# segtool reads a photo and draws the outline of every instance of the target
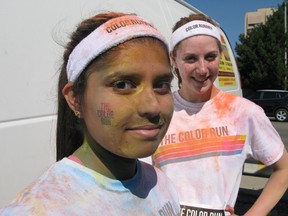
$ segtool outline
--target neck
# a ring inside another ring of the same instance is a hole
[[[123,180],[130,179],[135,175],[136,171],[136,159],[131,159],[118,156],[107,150],[93,140],[89,135],[85,135],[84,141],[81,147],[74,152],[74,155],[82,161],[83,165],[109,178]]]
[[[199,94],[191,92],[191,90],[189,89],[184,89],[183,86],[180,90],[179,88],[179,93],[183,99],[192,103],[199,103],[206,102],[210,100],[216,96],[219,92],[220,90],[213,85],[211,89],[203,93],[204,94],[198,93]]]

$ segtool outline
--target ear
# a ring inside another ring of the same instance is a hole
[[[74,91],[73,93],[73,88],[74,84],[72,82],[68,82],[64,87],[62,90],[62,93],[64,96],[68,105],[74,113],[77,111],[79,111],[79,105],[76,97],[75,96]]]
[[[172,66],[177,67],[174,55],[173,56],[173,51],[172,51],[169,53],[172,64]]]

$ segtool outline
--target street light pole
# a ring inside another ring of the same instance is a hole
[[[285,3],[284,8],[285,8],[284,11],[284,25],[285,33],[284,37],[285,41],[284,47],[285,45],[285,52],[284,56],[285,62],[285,72],[284,85],[284,89],[287,90],[287,46],[286,48],[287,44],[286,41],[287,25],[287,8],[286,4],[287,0],[284,0],[284,5]]]

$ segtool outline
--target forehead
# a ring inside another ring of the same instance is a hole
[[[218,41],[213,37],[206,35],[196,35],[198,36],[194,36],[187,38],[180,42],[176,50],[182,52],[180,51],[197,50],[208,51],[215,50],[215,49],[219,50]]]

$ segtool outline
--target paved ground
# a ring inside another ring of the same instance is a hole
[[[258,197],[262,190],[262,189],[267,181],[267,178],[261,177],[256,177],[243,175],[242,179],[241,186],[237,200],[235,207],[235,213],[239,215],[243,215],[252,205]],[[268,216],[288,216],[288,190],[286,193],[275,207]]]

